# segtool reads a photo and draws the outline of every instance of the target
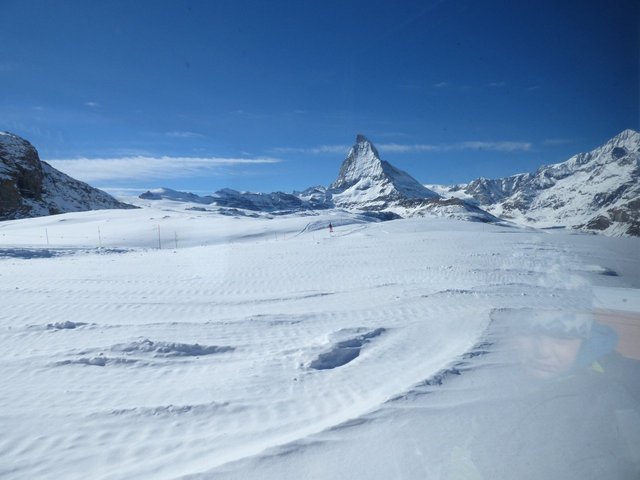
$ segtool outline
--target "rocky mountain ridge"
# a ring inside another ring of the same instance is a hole
[[[450,188],[447,193],[474,199],[480,207],[499,217],[527,225],[545,228],[562,227],[614,235],[627,235],[640,236],[640,133],[633,130],[625,130],[601,146],[590,152],[578,154],[561,163],[540,167],[536,172],[519,174],[499,179],[480,178],[463,186]]]
[[[0,132],[0,220],[42,216],[61,213],[101,209],[136,208],[119,201],[106,193],[68,176],[40,160],[37,150],[27,141],[18,136],[5,132]]]

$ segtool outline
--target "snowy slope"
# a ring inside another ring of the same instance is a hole
[[[617,296],[638,298],[640,263],[638,239],[540,233],[517,228],[429,218],[372,222],[352,213],[329,210],[307,217],[296,215],[254,218],[186,210],[179,202],[148,200],[142,209],[83,212],[0,223],[0,355],[2,430],[0,437],[0,476],[5,478],[126,479],[333,479],[346,475],[354,479],[447,478],[450,465],[467,465],[450,445],[469,446],[479,433],[488,450],[484,460],[512,472],[539,452],[534,437],[516,459],[508,456],[509,446],[522,440],[516,432],[501,432],[501,423],[478,433],[464,417],[490,418],[495,406],[508,424],[523,428],[515,401],[504,411],[500,400],[523,392],[504,379],[510,362],[497,347],[506,337],[505,330],[488,330],[493,308],[581,306],[591,284],[600,285],[599,296],[605,304],[612,286]],[[568,459],[588,454],[595,438],[571,431],[546,437],[545,441]],[[573,464],[575,475],[549,476],[537,470],[553,463],[538,462],[527,466],[537,478],[592,478],[581,470]],[[594,387],[579,396],[594,405],[602,392]],[[624,465],[622,452],[612,451],[604,465]],[[540,420],[540,404],[532,416]]]
[[[41,162],[35,148],[26,140],[6,132],[0,132],[0,220],[18,218],[48,215],[69,212],[102,209],[119,209],[132,207],[117,200],[103,191],[94,188],[83,182],[78,181],[55,169],[45,162]]]
[[[640,235],[640,133],[630,130],[625,130],[604,145],[588,153],[579,154],[562,163],[542,167],[534,174],[522,174],[495,180],[481,178],[470,183],[464,189],[465,193],[475,198],[481,206],[497,216],[517,221],[524,224],[543,228],[561,226],[600,232],[611,235]]]

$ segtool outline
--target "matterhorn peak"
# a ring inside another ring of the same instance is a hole
[[[367,137],[362,134],[357,134],[356,139],[356,144],[351,148],[364,152],[369,151],[373,152],[376,156],[380,156],[377,151],[372,142],[367,139]]]
[[[342,164],[338,177],[330,186],[330,190],[337,194],[341,194],[344,203],[355,202],[356,196],[359,201],[366,197],[368,201],[375,201],[379,204],[383,199],[421,199],[438,198],[437,194],[426,188],[411,176],[381,159],[375,146],[362,134],[357,134],[355,143],[350,150],[347,157]]]
[[[355,184],[363,178],[378,178],[382,173],[382,163],[379,157],[379,153],[373,144],[362,134],[356,135],[356,142],[351,148],[341,167],[338,177],[335,182],[331,185],[330,189],[345,189]]]

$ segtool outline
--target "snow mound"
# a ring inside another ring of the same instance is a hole
[[[121,353],[134,355],[137,354],[151,354],[155,357],[195,357],[233,351],[235,347],[225,346],[207,346],[196,344],[190,344],[166,342],[155,342],[145,338],[137,341],[123,344],[115,345],[111,347],[111,351]]]

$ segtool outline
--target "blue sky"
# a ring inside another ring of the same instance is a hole
[[[539,165],[563,161],[573,154],[592,149],[626,128],[639,129],[639,8],[636,0],[570,1],[425,0],[421,1],[169,1],[68,1],[0,0],[0,45],[0,128],[23,136],[36,146],[42,159],[77,178],[110,190],[139,192],[161,186],[205,194],[224,187],[255,191],[291,191],[332,182],[357,133],[363,133],[377,145],[382,157],[424,183],[460,183],[482,176],[495,178],[536,169]]]

